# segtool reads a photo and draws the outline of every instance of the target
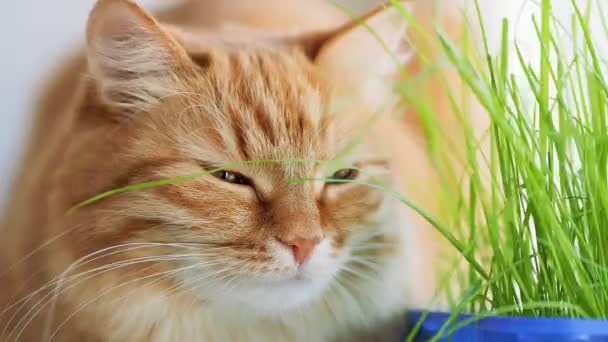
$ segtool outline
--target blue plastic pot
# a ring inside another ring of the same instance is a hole
[[[495,342],[539,342],[608,341],[608,320],[556,318],[545,318],[496,316],[484,318],[455,330],[449,339],[446,334],[439,341]],[[436,334],[448,319],[451,314],[440,312],[431,312],[425,318],[416,337],[415,341],[427,341]],[[414,311],[408,316],[408,330],[413,328],[422,316],[422,312]],[[471,315],[460,315],[452,326],[472,317]]]

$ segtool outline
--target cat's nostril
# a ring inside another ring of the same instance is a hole
[[[321,239],[317,237],[314,238],[296,237],[295,238],[285,239],[279,239],[280,242],[286,245],[291,248],[296,262],[301,265],[309,258],[313,251],[315,247],[319,244]]]

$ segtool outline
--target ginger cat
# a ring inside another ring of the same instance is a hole
[[[254,7],[232,1],[195,1],[160,15],[163,23],[129,0],[99,0],[88,21],[86,55],[77,57],[54,79],[42,100],[24,168],[2,227],[0,341],[270,341],[399,340],[408,306],[427,304],[437,285],[432,268],[440,262],[439,239],[429,226],[388,192],[369,185],[391,184],[431,211],[436,180],[426,156],[423,139],[412,120],[396,117],[390,80],[399,70],[383,46],[357,21],[351,22],[334,8],[318,1],[258,1]],[[402,64],[416,70],[416,57],[405,44],[408,28],[396,9],[388,5],[369,14],[362,21],[377,33]],[[70,212],[75,205],[105,191],[139,183],[198,173],[211,170],[194,179],[113,195]],[[267,160],[283,162],[237,163],[253,160]],[[341,164],[319,162],[339,158]]]

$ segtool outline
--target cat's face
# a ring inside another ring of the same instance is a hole
[[[317,299],[345,273],[357,276],[353,260],[372,263],[365,256],[384,253],[381,248],[365,252],[366,246],[382,244],[391,252],[379,229],[390,211],[387,192],[363,184],[387,185],[392,181],[389,156],[369,127],[375,120],[366,102],[343,96],[353,90],[352,85],[337,87],[330,74],[317,51],[310,57],[302,47],[275,41],[249,43],[227,37],[199,42],[196,36],[183,33],[170,36],[139,9],[128,3],[107,1],[98,6],[92,16],[89,31],[89,64],[96,82],[92,89],[96,103],[82,108],[95,108],[95,130],[112,139],[107,145],[108,158],[115,163],[111,168],[94,165],[115,187],[196,174],[195,178],[122,194],[80,209],[84,221],[96,217],[95,229],[87,231],[87,253],[120,245],[111,260],[152,260],[155,272],[136,286],[160,287],[164,296],[186,291],[206,302],[274,313],[290,309]],[[76,150],[85,153],[93,147],[82,143]],[[153,267],[143,262],[139,268]]]
[[[388,182],[388,160],[361,144],[339,164],[323,163],[335,159],[355,138],[355,124],[350,125],[331,112],[329,101],[315,82],[320,77],[303,57],[289,52],[278,53],[265,49],[215,54],[204,67],[194,69],[184,93],[157,105],[146,118],[135,119],[131,124],[136,130],[133,146],[124,150],[134,158],[151,163],[132,171],[129,184],[194,174],[224,166],[224,170],[190,180],[130,194],[124,212],[138,215],[152,222],[142,226],[135,240],[183,243],[189,248],[176,248],[175,254],[202,253],[178,263],[179,267],[190,267],[174,275],[206,298],[212,296],[250,306],[283,309],[306,302],[326,288],[348,260],[355,235],[371,235],[384,198],[382,191],[354,183],[324,182],[324,177],[376,184],[382,179]]]

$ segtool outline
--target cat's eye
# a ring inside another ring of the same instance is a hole
[[[235,172],[222,170],[223,171],[217,171],[212,173],[213,176],[219,179],[229,183],[240,185],[250,185],[251,183],[248,178],[240,174]]]
[[[341,169],[335,172],[327,181],[328,184],[341,184],[345,183],[345,181],[349,180],[353,180],[357,178],[359,174],[359,171],[354,169],[350,169],[346,168],[347,169]]]

